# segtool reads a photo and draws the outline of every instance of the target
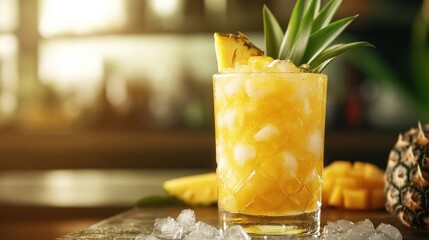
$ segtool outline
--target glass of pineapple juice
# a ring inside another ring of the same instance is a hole
[[[217,172],[218,180],[218,201],[220,224],[223,229],[239,224],[253,237],[278,235],[309,236],[318,235],[320,227],[320,217],[324,144],[326,95],[327,89],[327,76],[323,74],[301,73],[252,72],[254,73],[222,73],[213,75]]]

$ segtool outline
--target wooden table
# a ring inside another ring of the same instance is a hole
[[[134,208],[114,216],[98,223],[85,229],[78,230],[63,237],[57,238],[57,240],[86,239],[111,239],[134,240],[137,235],[141,233],[147,234],[151,233],[155,218],[158,218],[170,216],[175,218],[179,214],[181,210],[189,207],[179,206],[145,207]],[[350,211],[328,208],[322,210],[322,226],[329,221],[335,221],[339,219],[346,219],[355,222],[366,219],[370,219],[376,228],[381,223],[387,223],[393,225],[401,231],[404,240],[425,240],[429,239],[429,230],[412,230],[405,227],[394,217],[384,211]],[[217,211],[217,207],[199,207],[197,208],[192,208],[196,213],[196,219],[202,221],[217,227],[218,222]]]

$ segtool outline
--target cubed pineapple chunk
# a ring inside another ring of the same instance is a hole
[[[343,199],[343,190],[341,187],[337,186],[335,186],[332,191],[332,192],[328,197],[328,204],[331,206],[342,207]]]
[[[364,188],[359,188],[361,189],[343,189],[343,197],[344,201],[343,204],[344,208],[349,209],[355,209],[364,210],[368,208],[368,190]]]
[[[334,173],[342,175],[343,174],[351,171],[352,170],[352,166],[351,162],[347,161],[335,161],[332,163],[324,169],[324,173],[329,174]]]
[[[365,210],[382,208],[385,202],[384,185],[384,173],[379,168],[372,164],[363,162],[356,162],[353,164],[348,161],[335,161],[324,169],[323,176],[322,206],[332,206],[341,208]]]
[[[360,180],[360,179],[348,176],[340,176],[342,177],[338,177],[336,181],[336,185],[342,188],[343,189],[353,189],[360,188],[362,183]]]

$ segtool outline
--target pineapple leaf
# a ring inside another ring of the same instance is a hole
[[[315,18],[318,14],[320,10],[321,4],[321,0],[316,0],[315,12],[315,16],[312,18]]]
[[[341,34],[344,30],[358,15],[354,16],[338,20],[338,21],[331,23],[325,27],[311,34],[309,41],[303,60],[303,62],[310,62],[321,52]]]
[[[312,72],[317,73],[321,73],[325,68],[335,57],[331,58],[326,60],[314,69],[312,69]]]
[[[309,62],[310,68],[311,70],[312,68],[314,72],[320,72],[315,69],[323,70],[326,65],[327,65],[326,61],[331,60],[337,56],[349,50],[353,49],[357,47],[363,47],[365,46],[370,47],[374,47],[373,45],[367,42],[363,41],[359,42],[356,42],[344,44],[339,44],[333,45],[330,47],[321,52],[312,62]]]
[[[284,35],[284,34],[278,22],[275,17],[265,4],[263,7],[263,18],[264,30],[264,34],[266,49],[267,56],[271,57],[276,58],[279,52],[282,42]]]
[[[276,59],[289,59],[296,65],[301,67],[304,71],[315,72],[320,72],[337,56],[344,52],[360,46],[373,46],[366,42],[357,42],[345,44],[340,44],[331,46],[331,44],[357,16],[353,16],[335,21],[331,23],[331,21],[343,0],[329,0],[325,6],[321,7],[321,0],[296,0],[295,4],[292,11],[287,28],[284,34],[279,23],[268,7],[264,5],[263,10],[264,33],[267,55]]]
[[[317,1],[311,1],[311,2],[304,16],[303,17],[299,26],[298,32],[293,44],[289,59],[297,65],[301,65],[301,62],[304,56],[309,40],[311,34],[314,17],[317,3],[319,1],[315,0]]]
[[[314,21],[313,28],[313,32],[323,28],[329,24],[338,9],[342,2],[342,0],[330,0],[321,10],[316,17]]]
[[[294,41],[298,32],[301,20],[304,14],[306,6],[308,0],[297,0],[292,11],[290,19],[288,24],[287,29],[285,34],[279,51],[277,57],[279,59],[288,59],[293,46]]]

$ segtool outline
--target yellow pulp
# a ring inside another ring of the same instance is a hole
[[[327,81],[326,75],[305,73],[259,73],[240,73],[220,74],[214,75],[214,95],[217,169],[218,181],[218,205],[221,210],[233,213],[267,216],[282,216],[300,214],[314,211],[320,208],[322,187],[321,182],[323,163],[325,108]]]

